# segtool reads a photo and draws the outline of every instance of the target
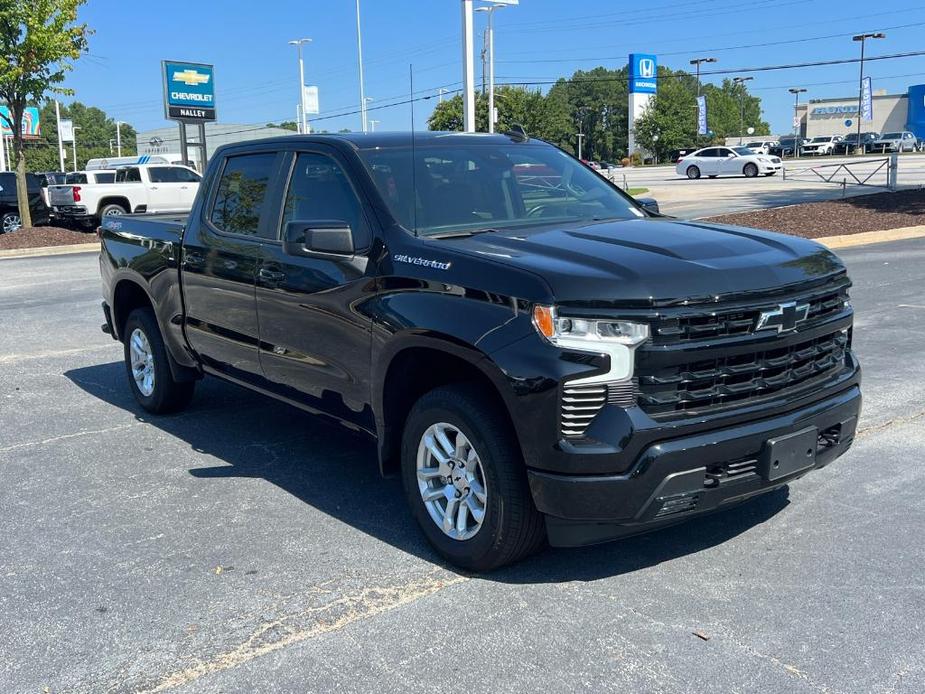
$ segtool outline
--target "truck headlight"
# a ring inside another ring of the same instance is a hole
[[[593,318],[559,317],[555,307],[536,305],[533,311],[533,324],[542,337],[557,347],[578,351],[610,356],[610,370],[604,374],[570,381],[569,384],[585,384],[624,381],[632,378],[635,349],[649,337],[649,328],[647,324],[615,319]]]

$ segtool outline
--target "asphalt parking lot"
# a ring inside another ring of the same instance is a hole
[[[858,440],[847,456],[791,486],[739,508],[646,536],[581,550],[551,550],[490,576],[465,576],[440,564],[404,508],[397,480],[379,480],[371,446],[289,407],[214,380],[203,382],[189,412],[155,419],[137,408],[125,383],[120,347],[100,332],[99,279],[95,254],[0,261],[0,664],[0,692],[178,691],[183,692],[326,691],[925,692],[925,478],[925,240],[913,240],[842,251],[854,277],[855,343],[865,369],[865,409]]]

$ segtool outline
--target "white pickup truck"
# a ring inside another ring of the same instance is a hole
[[[92,177],[88,171],[88,182],[50,186],[49,191],[50,204],[56,217],[89,226],[98,224],[103,216],[145,212],[186,212],[190,210],[198,190],[201,177],[194,169],[178,165],[157,164],[125,166],[116,170],[114,183],[90,182]]]

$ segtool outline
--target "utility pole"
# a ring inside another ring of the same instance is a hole
[[[116,121],[116,144],[117,158],[122,156],[121,131],[121,121]]]
[[[61,120],[60,115],[60,104],[56,99],[55,101],[56,125],[58,137],[58,147],[60,171],[64,172],[65,168],[65,162],[64,160],[65,156],[63,142],[61,135],[61,131],[60,124]]]
[[[740,127],[739,146],[743,145],[744,125],[744,102],[745,90],[744,83],[755,78],[751,76],[746,77],[734,77],[732,81],[740,86]]]
[[[462,48],[463,74],[463,100],[464,132],[475,132],[475,105],[473,88],[474,84],[473,53],[473,0],[461,0]]]
[[[482,44],[482,48],[480,53],[481,61],[481,81],[482,83],[481,90],[483,97],[486,93],[487,58],[488,54],[488,30],[487,28],[483,31]],[[477,11],[481,11],[480,7]]]
[[[361,120],[362,132],[367,132],[368,123],[367,118],[366,98],[364,88],[364,77],[362,47],[362,42],[360,12],[360,0],[356,0],[356,15],[357,37],[358,64],[359,68],[359,81],[361,112]]]
[[[808,90],[805,88],[789,88],[789,92],[793,94],[795,98],[794,113],[794,149],[793,154],[794,158],[797,158],[799,151],[799,143],[800,137],[798,112],[799,104],[799,97],[800,93],[804,93]]]
[[[860,65],[859,86],[857,128],[857,132],[856,153],[862,154],[861,143],[861,129],[863,102],[864,65],[865,47],[865,43],[866,39],[881,39],[885,38],[885,34],[881,32],[869,33],[852,36],[852,40],[860,43]]]
[[[307,119],[307,113],[305,97],[305,90],[304,67],[302,47],[304,43],[308,43],[313,40],[309,38],[300,38],[302,39],[292,40],[287,43],[297,46],[299,73],[299,100],[301,115],[299,123],[299,132],[303,134],[309,134],[309,129]]]
[[[582,141],[585,136],[581,131],[577,134],[578,144],[578,156],[579,160],[582,160]]]

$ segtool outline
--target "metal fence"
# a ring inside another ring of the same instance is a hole
[[[803,161],[795,166],[783,166],[782,175],[785,180],[809,181],[835,184],[843,187],[852,186],[867,186],[887,188],[891,190],[896,190],[898,157],[895,153],[885,158],[861,159],[854,161],[825,164],[802,165]]]

